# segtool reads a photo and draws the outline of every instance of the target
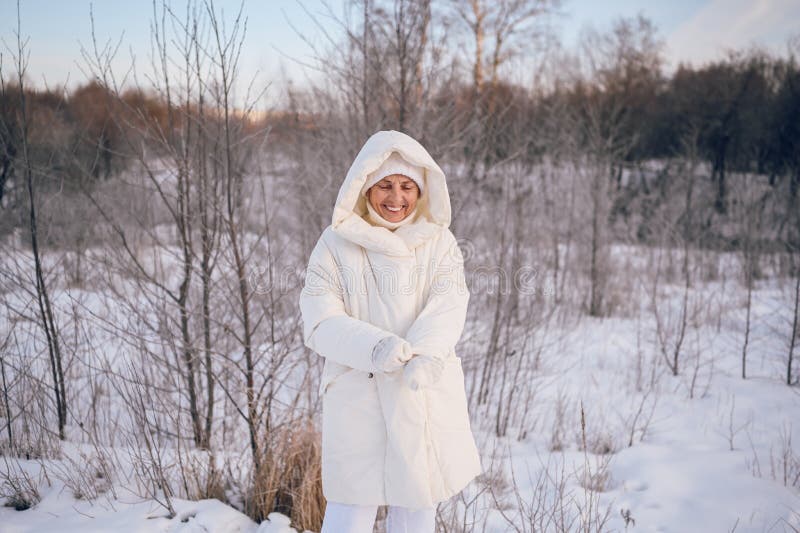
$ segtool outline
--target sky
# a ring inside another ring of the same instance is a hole
[[[568,49],[575,45],[583,29],[591,27],[600,31],[607,30],[616,18],[641,14],[653,21],[666,45],[667,67],[674,67],[680,62],[698,65],[722,56],[726,49],[741,49],[756,44],[784,54],[789,36],[800,35],[800,0],[670,0],[648,1],[620,0],[564,0],[560,13],[553,18],[555,29]],[[90,8],[94,16],[97,40],[100,44],[121,42],[114,66],[117,73],[124,72],[134,57],[139,71],[147,64],[150,51],[150,22],[153,14],[152,0],[20,0],[22,35],[29,37],[29,79],[38,85],[75,84],[85,81],[86,62],[82,59],[81,48],[91,48]],[[325,46],[325,31],[336,33],[336,27],[325,11],[322,0],[244,0],[244,7],[248,23],[241,61],[242,73],[246,79],[267,80],[276,79],[284,74],[298,85],[314,73],[301,65],[310,62],[312,50],[306,41]],[[0,0],[0,30],[4,74],[9,71],[9,46],[14,48],[16,40],[16,0]],[[239,8],[240,0],[216,0],[215,4],[230,18]],[[344,0],[329,0],[334,9],[341,12]]]

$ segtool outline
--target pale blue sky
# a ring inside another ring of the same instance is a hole
[[[563,15],[555,18],[557,31],[567,47],[573,46],[582,28],[589,25],[601,30],[607,29],[615,18],[641,13],[653,20],[667,44],[667,58],[673,65],[680,61],[698,63],[719,57],[724,49],[760,44],[779,52],[785,51],[785,44],[790,35],[797,35],[800,27],[800,0],[690,0],[646,1],[624,0],[564,0]],[[145,0],[21,0],[22,33],[30,37],[30,53],[29,78],[37,84],[59,84],[68,79],[73,83],[85,81],[79,65],[83,63],[80,53],[81,44],[87,46],[91,43],[89,9],[93,6],[99,41],[124,39],[116,66],[118,70],[129,64],[132,50],[136,56],[139,71],[145,69],[149,51],[149,26],[152,13],[152,1]],[[297,0],[245,0],[245,12],[249,20],[242,61],[243,74],[249,79],[258,72],[259,80],[275,79],[283,68],[297,83],[302,83],[303,69],[279,52],[303,60],[311,51],[288,22],[318,43],[324,44],[322,33],[310,20]],[[0,0],[0,35],[7,44],[12,44],[16,22],[16,0]],[[241,3],[237,0],[217,0],[216,5],[232,15]],[[319,0],[301,0],[312,12],[323,13]],[[4,71],[8,71],[8,52],[3,46]],[[331,4],[341,10],[342,0],[330,0]],[[335,31],[328,20],[328,30]],[[320,21],[327,22],[322,13]]]

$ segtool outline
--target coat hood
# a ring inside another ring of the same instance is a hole
[[[451,203],[444,173],[424,147],[412,137],[399,131],[390,130],[376,132],[366,141],[353,162],[339,191],[332,217],[332,230],[345,238],[368,249],[395,256],[412,256],[415,248],[449,226],[451,221]],[[366,199],[360,192],[369,174],[377,169],[394,152],[398,152],[406,161],[424,168],[426,187],[417,204],[418,215],[415,221],[392,231],[384,227],[374,226],[364,219],[367,212]]]

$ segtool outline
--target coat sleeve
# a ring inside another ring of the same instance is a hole
[[[340,275],[332,253],[325,242],[323,234],[312,251],[305,277],[305,281],[300,297],[300,309],[303,322],[303,331],[304,345],[324,357],[346,366],[365,371],[375,371],[371,359],[372,350],[380,340],[393,334],[368,322],[350,316],[346,311],[343,297],[344,293]]]
[[[465,280],[463,255],[451,231],[446,228],[434,267],[429,295],[423,308],[407,332],[405,338],[411,345],[413,354],[426,354],[444,360],[457,343],[464,328],[470,294]]]

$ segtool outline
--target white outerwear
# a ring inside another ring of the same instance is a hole
[[[310,257],[300,301],[305,345],[325,358],[319,393],[322,397],[322,491],[328,501],[353,504],[393,505],[418,509],[432,506],[460,492],[482,469],[469,419],[461,361],[454,348],[462,333],[470,295],[464,279],[463,256],[450,229],[451,206],[444,174],[427,151],[414,139],[398,131],[380,131],[367,140],[350,168],[338,194],[330,227],[325,228]],[[380,166],[393,151],[426,170],[427,188],[417,203],[417,219],[392,231],[365,221],[367,199],[359,194],[368,174]],[[413,353],[439,357],[444,363],[443,375],[434,385],[415,391],[403,383],[403,369],[388,373],[378,372],[371,363],[372,349],[381,339],[395,333],[410,342]]]

